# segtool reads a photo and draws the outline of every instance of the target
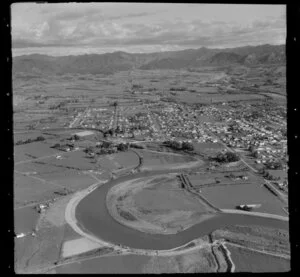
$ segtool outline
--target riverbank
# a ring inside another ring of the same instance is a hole
[[[111,246],[110,244],[105,241],[103,241],[96,237],[83,231],[79,226],[78,222],[75,215],[75,211],[78,204],[82,199],[92,192],[98,187],[100,183],[97,183],[84,190],[77,192],[76,192],[67,205],[65,211],[65,218],[67,223],[72,227],[74,231],[83,237],[87,238],[95,243],[100,247],[101,246]]]
[[[252,216],[245,214],[232,214],[218,213],[213,217],[182,231],[175,234],[166,235],[162,234],[154,234],[150,236],[126,226],[120,224],[113,218],[110,215],[106,205],[106,196],[109,190],[121,183],[135,179],[170,173],[171,172],[153,171],[151,172],[143,172],[128,176],[121,177],[110,181],[104,184],[81,200],[76,209],[76,218],[84,229],[95,237],[110,243],[118,245],[125,245],[134,249],[157,250],[164,250],[176,248],[189,242],[196,238],[206,235],[215,230],[228,225],[234,225],[238,224],[267,226],[275,228],[282,228],[287,229],[289,225],[285,222],[271,218],[265,218]]]
[[[181,255],[192,261],[195,253],[201,250],[207,253],[202,257],[208,260],[214,257],[215,261],[213,266],[207,267],[201,263],[201,268],[206,268],[210,272],[215,272],[234,271],[234,262],[222,241],[223,235],[219,238],[215,237],[212,242],[201,239],[206,235],[221,229],[228,225],[249,225],[253,224],[257,226],[263,225],[272,226],[275,230],[288,228],[286,221],[250,215],[247,213],[230,214],[220,213],[215,216],[178,233],[166,235],[160,234],[147,234],[119,224],[110,215],[105,202],[108,193],[116,188],[121,184],[128,184],[123,187],[137,186],[142,181],[146,179],[153,180],[160,175],[165,175],[160,172],[150,172],[146,173],[140,173],[129,176],[125,176],[118,179],[109,181],[101,185],[97,184],[83,191],[76,193],[68,204],[66,210],[65,214],[67,222],[84,238],[79,242],[89,241],[85,243],[91,246],[92,251],[86,252],[87,257],[91,257],[89,253],[98,253],[97,246],[99,250],[110,248],[113,255],[144,255],[153,257],[150,261],[155,262],[155,266],[148,267],[148,272],[157,267],[161,272],[165,272],[160,263],[164,257],[168,258],[165,262],[173,260]],[[73,254],[85,257],[84,251],[88,251],[85,245],[80,250],[78,246]],[[72,250],[69,243],[69,248],[68,257],[71,254]],[[201,271],[199,262],[197,267],[195,262],[195,266]],[[88,219],[93,223],[91,226]],[[82,254],[78,253],[83,250]],[[73,260],[77,261],[78,257]]]

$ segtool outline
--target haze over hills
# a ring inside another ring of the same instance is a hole
[[[205,66],[221,66],[237,64],[242,65],[267,64],[276,63],[285,63],[285,45],[267,45],[249,46],[235,48],[217,49],[211,49],[203,47],[198,49],[190,49],[178,51],[173,51],[150,53],[135,53],[117,52],[101,54],[92,54],[76,56],[64,56],[56,57],[36,54],[13,57],[13,72],[40,73],[53,74],[74,73],[107,74],[137,68],[144,70],[155,69],[172,69],[191,68]]]

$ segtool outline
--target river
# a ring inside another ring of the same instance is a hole
[[[280,229],[288,229],[288,222],[281,221],[276,219],[266,218],[240,214],[232,214],[218,213],[213,217],[193,226],[190,228],[176,234],[167,235],[161,234],[148,234],[122,225],[112,218],[108,212],[106,205],[106,195],[109,189],[121,182],[133,179],[172,172],[170,169],[169,171],[158,171],[144,172],[126,176],[108,182],[99,187],[80,201],[76,209],[75,216],[79,225],[84,231],[93,235],[103,240],[116,244],[121,244],[132,248],[158,250],[165,250],[174,248],[190,242],[192,240],[208,234],[215,230],[226,226],[235,225],[256,225]]]

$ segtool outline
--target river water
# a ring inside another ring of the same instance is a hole
[[[121,244],[133,248],[159,250],[164,250],[177,247],[187,243],[192,240],[208,234],[215,230],[226,226],[235,225],[256,225],[281,229],[288,229],[288,222],[266,218],[240,214],[228,214],[220,213],[213,217],[193,226],[190,228],[179,233],[170,235],[156,234],[149,234],[124,226],[113,219],[108,212],[106,205],[106,195],[110,188],[124,181],[132,179],[167,173],[166,171],[153,171],[151,172],[144,172],[119,178],[111,181],[99,187],[80,201],[76,209],[75,215],[80,227],[85,231],[103,240],[116,244]]]

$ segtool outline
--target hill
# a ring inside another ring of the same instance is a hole
[[[36,54],[19,56],[13,58],[13,72],[57,74],[71,73],[110,74],[115,72],[137,68],[144,70],[155,69],[174,69],[189,68],[205,66],[221,66],[234,64],[245,65],[279,63],[285,63],[285,45],[261,45],[259,46],[248,46],[236,48],[218,49],[209,49],[204,47],[197,49],[189,49],[178,51],[170,51],[145,54],[137,53],[116,52],[103,54],[94,54],[74,56],[68,56],[56,57]]]

